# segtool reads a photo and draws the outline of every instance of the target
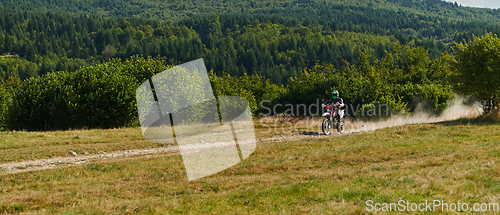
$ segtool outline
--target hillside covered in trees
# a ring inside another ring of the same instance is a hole
[[[313,19],[329,17],[324,13],[325,9],[333,7],[366,8],[377,10],[382,9],[413,13],[419,15],[427,15],[466,21],[481,21],[499,25],[500,10],[463,7],[458,4],[437,0],[314,0],[250,0],[246,1],[238,0],[228,1],[206,0],[171,0],[167,1],[159,0],[83,0],[76,1],[66,0],[2,0],[0,4],[3,8],[11,9],[34,10],[41,12],[69,12],[73,14],[90,14],[111,17],[133,17],[150,18],[171,21],[175,21],[191,17],[213,13],[225,13],[238,12],[259,14],[264,13],[285,13],[289,16],[304,18],[308,17]]]
[[[347,5],[325,3],[323,7],[313,9],[297,7],[286,10],[268,10],[261,13],[227,13],[195,16],[173,22],[167,22],[157,19],[152,19],[121,17],[103,17],[98,15],[46,12],[4,8],[0,9],[0,53],[5,55],[0,61],[0,78],[5,79],[15,72],[22,79],[44,74],[53,71],[74,71],[80,67],[105,62],[111,58],[125,59],[136,54],[147,56],[165,56],[169,64],[176,64],[204,57],[208,68],[218,74],[226,73],[236,76],[258,74],[279,84],[287,84],[289,78],[300,74],[303,69],[319,64],[331,63],[338,68],[350,63],[355,63],[359,56],[360,51],[369,50],[373,52],[372,60],[380,59],[398,42],[404,45],[423,46],[429,53],[432,58],[437,58],[452,46],[454,41],[470,41],[473,35],[481,36],[488,32],[500,33],[499,26],[484,22],[460,20],[402,10],[395,10],[390,8]],[[445,7],[450,4],[442,3]]]
[[[76,102],[57,92],[64,91],[53,84],[67,85],[72,80],[80,80],[84,72],[112,80],[114,70],[117,77],[137,84],[139,79],[129,76],[136,70],[126,71],[122,68],[135,68],[132,62],[142,62],[143,56],[159,68],[204,58],[216,95],[241,95],[249,100],[256,118],[265,112],[259,105],[264,100],[269,104],[286,103],[295,104],[310,102],[317,98],[327,96],[332,87],[340,89],[350,104],[389,104],[392,113],[404,113],[415,109],[413,102],[416,98],[426,100],[430,109],[439,114],[453,96],[452,85],[447,82],[449,64],[456,42],[468,41],[488,33],[500,34],[497,10],[469,8],[436,0],[413,1],[377,0],[338,1],[334,0],[315,1],[311,0],[287,1],[199,1],[175,2],[138,0],[134,1],[77,1],[54,0],[50,1],[2,1],[0,8],[0,89],[4,93],[0,98],[0,119],[5,127],[22,129],[31,122],[21,120],[27,110],[33,111],[30,116],[41,125],[29,129],[64,129],[74,127],[109,127],[135,124],[133,113],[126,120],[103,125],[89,119],[88,124],[53,124],[51,114],[64,113],[66,101]],[[130,113],[131,101],[127,100],[126,112]],[[79,111],[65,113],[71,115]],[[35,103],[40,106],[33,109]]]

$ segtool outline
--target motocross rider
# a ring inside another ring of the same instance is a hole
[[[340,114],[338,114],[338,112],[340,109],[340,108],[344,107],[343,99],[339,97],[339,92],[336,90],[335,89],[332,93],[332,97],[327,101],[322,104],[322,107],[324,107],[328,104],[330,103],[336,105],[334,104],[338,104],[339,105],[335,107],[335,111],[336,113],[335,115],[339,123],[340,121]]]

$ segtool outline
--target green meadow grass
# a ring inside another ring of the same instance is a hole
[[[456,121],[444,123],[413,125],[382,129],[373,132],[329,136],[325,138],[310,137],[280,141],[267,140],[258,142],[255,152],[246,160],[222,172],[190,182],[187,178],[180,153],[124,158],[117,160],[104,160],[93,163],[17,174],[0,175],[0,213],[69,214],[195,214],[203,213],[216,214],[348,214],[366,213],[366,200],[391,203],[403,200],[419,203],[428,200],[443,200],[450,203],[459,201],[469,203],[500,202],[500,124],[469,124]],[[0,146],[9,148],[13,154],[1,161],[31,158],[16,154],[36,149],[42,135],[50,136],[46,143],[69,142],[69,146],[88,147],[88,151],[97,146],[111,150],[134,146],[148,147],[148,143],[141,141],[140,129],[127,128],[108,131],[92,130],[88,131],[46,132],[13,132],[0,134],[2,141],[7,139],[12,143],[0,142]],[[272,134],[262,134],[263,128],[257,128],[257,138],[270,137]],[[51,150],[43,149],[38,158],[47,157]],[[50,148],[55,144],[46,144]],[[113,143],[120,143],[117,147]]]

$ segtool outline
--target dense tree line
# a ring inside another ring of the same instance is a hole
[[[291,78],[290,83],[286,88],[284,93],[274,100],[270,105],[279,104],[293,104],[289,107],[296,107],[300,104],[316,104],[327,98],[333,90],[339,90],[343,99],[348,106],[350,116],[355,116],[357,112],[362,113],[387,104],[385,110],[372,110],[378,112],[372,116],[379,116],[380,111],[384,111],[383,117],[394,114],[402,114],[414,112],[418,105],[424,105],[426,110],[438,114],[448,106],[448,102],[454,97],[452,86],[446,79],[449,73],[448,54],[438,59],[431,59],[427,51],[422,47],[416,47],[396,45],[393,50],[380,60],[370,61],[372,52],[363,52],[358,62],[352,65],[347,65],[341,69],[336,68],[330,64],[316,66],[303,71],[302,75],[296,78]],[[311,113],[300,110],[291,111],[286,107],[282,107],[276,111],[285,113],[289,111],[295,115],[310,115]]]
[[[323,15],[325,7],[338,6],[351,6],[378,9],[387,9],[395,11],[404,11],[423,15],[467,21],[479,21],[494,24],[500,24],[497,18],[500,13],[498,10],[480,8],[462,7],[458,4],[439,0],[326,0],[277,0],[273,1],[263,0],[258,0],[244,1],[238,0],[228,1],[206,0],[192,0],[188,1],[180,0],[159,1],[155,0],[116,0],[112,1],[104,0],[81,0],[77,1],[65,0],[53,0],[49,1],[41,0],[32,0],[28,1],[22,0],[4,0],[0,2],[0,6],[9,9],[34,10],[44,12],[68,12],[79,15],[82,14],[89,14],[102,16],[121,17],[131,17],[152,18],[173,21],[184,19],[199,15],[206,15],[212,13],[218,13],[220,14],[229,12],[250,13],[259,14],[270,10],[289,11],[299,9],[306,12],[301,14],[313,14],[317,16]]]
[[[15,54],[35,64],[28,72],[29,77],[53,71],[73,71],[82,66],[105,61],[114,57],[125,59],[131,55],[165,56],[170,64],[177,64],[202,57],[206,59],[208,68],[220,75],[224,72],[237,76],[245,74],[261,74],[266,78],[270,78],[279,83],[285,83],[288,78],[297,74],[303,68],[315,64],[317,60],[324,62],[338,62],[343,59],[350,61],[357,58],[357,51],[365,46],[384,50],[394,39],[387,37],[351,34],[344,32],[321,31],[321,27],[309,28],[298,24],[288,27],[282,24],[260,23],[256,17],[252,23],[234,31],[223,33],[218,14],[202,18],[210,23],[205,27],[196,31],[181,24],[170,26],[160,22],[140,19],[106,19],[97,17],[81,16],[76,17],[65,14],[47,14],[15,12],[11,13],[5,11],[0,18],[0,53]],[[266,39],[273,37],[272,42]]]
[[[44,74],[53,71],[74,71],[80,67],[104,62],[112,58],[125,59],[136,54],[148,56],[165,56],[169,64],[177,64],[199,58],[205,58],[208,69],[219,75],[227,73],[237,77],[246,74],[258,74],[279,84],[287,84],[290,77],[298,76],[304,68],[309,68],[317,64],[331,63],[338,68],[343,60],[354,64],[359,57],[360,51],[373,50],[372,60],[381,59],[396,42],[425,47],[432,58],[436,58],[455,41],[470,40],[473,34],[482,35],[488,32],[500,32],[500,27],[486,24],[457,21],[426,15],[418,15],[407,12],[353,6],[333,5],[329,8],[318,9],[321,18],[317,19],[300,9],[288,11],[270,10],[262,14],[244,15],[234,14],[198,16],[170,24],[157,20],[137,18],[108,18],[84,15],[76,16],[65,13],[43,13],[0,9],[0,53],[19,56],[22,67],[12,64],[12,59],[2,58],[0,75],[5,80],[10,73],[17,72],[22,79]]]

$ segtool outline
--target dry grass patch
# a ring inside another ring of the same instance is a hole
[[[41,159],[55,157],[69,157],[74,156],[71,151],[81,154],[93,154],[107,152],[163,146],[165,144],[154,144],[145,141],[140,128],[122,128],[124,129],[88,130],[76,130],[64,131],[42,132],[25,132],[21,131],[9,132],[0,132],[0,154],[4,155],[0,157],[0,163],[4,163],[9,162]]]

